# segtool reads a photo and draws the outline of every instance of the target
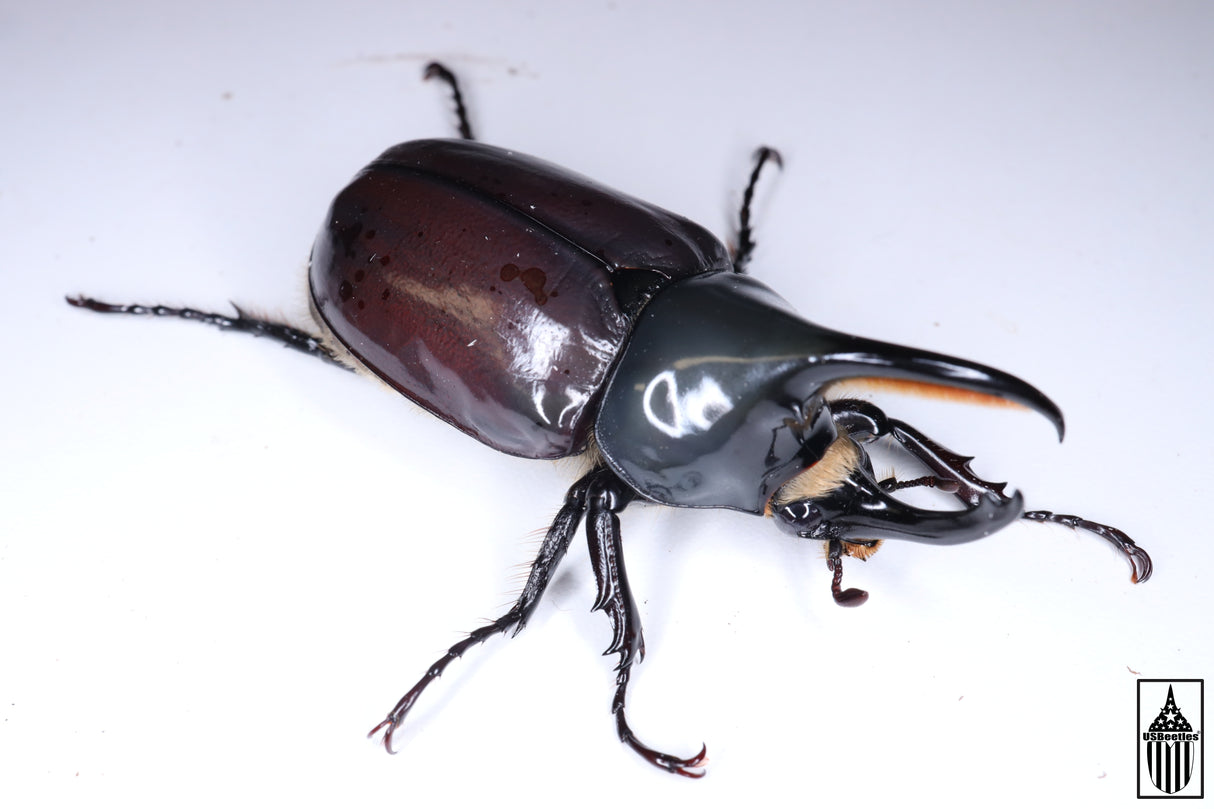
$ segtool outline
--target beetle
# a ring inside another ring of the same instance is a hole
[[[67,302],[98,312],[181,317],[273,339],[320,359],[369,373],[464,433],[501,452],[540,460],[586,454],[590,469],[570,487],[515,603],[500,617],[449,648],[371,732],[391,752],[393,734],[425,689],[458,657],[494,635],[523,629],[584,520],[598,592],[593,608],[609,615],[614,635],[605,655],[619,655],[612,710],[619,739],[649,763],[689,778],[703,776],[706,748],[685,759],[640,742],[626,717],[627,685],[644,648],[638,610],[625,573],[619,515],[633,501],[689,508],[724,508],[769,518],[786,533],[824,542],[833,598],[844,607],[864,604],[867,592],[842,586],[843,557],[866,559],[888,538],[948,546],[983,538],[1019,519],[1055,523],[1095,533],[1128,557],[1135,583],[1149,579],[1150,556],[1119,529],[1070,515],[1025,510],[1022,496],[975,475],[969,461],[865,400],[831,395],[839,380],[869,379],[927,394],[951,393],[981,404],[1011,404],[1039,412],[1064,436],[1063,413],[1043,392],[1010,374],[962,359],[837,332],[802,319],[781,296],[745,272],[755,246],[749,217],[754,191],[763,166],[782,163],[775,149],[759,148],[742,198],[736,248],[731,252],[706,228],[547,162],[474,140],[457,79],[444,65],[431,63],[424,75],[444,82],[453,98],[461,139],[409,141],[386,150],[336,196],[312,250],[308,276],[317,333],[248,315],[237,307],[235,316],[163,306],[113,304],[78,295]],[[911,479],[878,478],[868,448],[882,440],[928,473]],[[960,510],[919,509],[894,496],[901,489],[932,487],[958,500]]]

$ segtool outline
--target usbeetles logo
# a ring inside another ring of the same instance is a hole
[[[1204,727],[1204,680],[1138,680],[1139,741],[1138,746],[1139,771],[1138,798],[1204,797],[1204,747],[1201,742]]]

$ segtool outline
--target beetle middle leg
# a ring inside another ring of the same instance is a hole
[[[586,510],[588,490],[598,474],[596,469],[579,479],[568,491],[565,502],[547,533],[522,592],[510,610],[489,624],[473,631],[466,638],[452,646],[397,703],[384,719],[367,734],[369,738],[386,728],[383,741],[386,750],[392,754],[392,741],[394,733],[427,686],[441,675],[449,664],[460,657],[471,648],[484,642],[495,635],[513,630],[513,634],[520,632],[533,612],[551,580],[553,573],[565,555]]]
[[[453,73],[444,65],[438,62],[431,62],[426,67],[423,75],[425,79],[437,78],[447,84],[451,92],[456,111],[458,130],[462,139],[469,140],[475,140],[470,126],[466,109],[458,81]]]
[[[754,154],[755,164],[744,191],[739,216],[738,244],[733,256],[734,272],[745,273],[756,245],[753,239],[751,223],[751,210],[755,188],[763,167],[770,159],[778,168],[783,166],[782,157],[778,151],[770,147],[762,146]]]
[[[625,572],[618,515],[635,496],[635,492],[608,469],[601,467],[590,474],[595,476],[587,493],[587,537],[598,588],[598,596],[592,609],[607,612],[613,626],[613,641],[604,654],[619,654],[621,660],[616,668],[616,689],[612,704],[619,739],[647,761],[669,772],[698,779],[704,775],[702,766],[707,756],[705,745],[692,758],[679,758],[656,750],[642,743],[629,726],[625,712],[626,694],[633,664],[640,661],[644,654],[644,641],[637,608]]]
[[[509,611],[489,624],[475,630],[448,650],[397,703],[384,719],[368,733],[369,738],[384,730],[384,747],[391,753],[394,733],[426,688],[444,672],[448,665],[475,646],[498,634],[521,631],[546,589],[558,564],[565,555],[579,523],[585,514],[587,536],[599,593],[592,610],[606,611],[613,623],[613,642],[604,654],[620,654],[613,707],[619,738],[649,762],[668,771],[691,777],[700,777],[704,773],[698,769],[706,757],[706,748],[690,759],[683,759],[656,751],[640,742],[628,725],[625,713],[626,692],[632,665],[643,657],[644,645],[637,607],[630,590],[623,564],[618,515],[636,495],[606,468],[599,466],[587,473],[570,488],[563,505],[547,534],[521,594]]]

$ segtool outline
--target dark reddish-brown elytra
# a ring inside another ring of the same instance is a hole
[[[356,358],[399,391],[458,428],[498,450],[530,458],[556,458],[582,451],[593,423],[598,394],[630,328],[632,317],[655,291],[675,280],[731,267],[729,253],[714,236],[691,221],[540,160],[473,141],[425,140],[396,145],[362,171],[337,197],[313,249],[310,276],[313,299],[322,319]]]

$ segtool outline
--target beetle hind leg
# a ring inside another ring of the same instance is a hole
[[[451,92],[457,118],[458,131],[463,140],[475,140],[470,126],[466,109],[458,81],[453,73],[444,65],[438,62],[431,62],[425,68],[423,76],[426,80],[437,78],[446,84]]]
[[[547,533],[522,592],[510,610],[489,624],[473,631],[466,638],[455,644],[440,658],[434,662],[422,677],[397,703],[384,719],[367,734],[369,738],[384,730],[383,745],[391,754],[394,733],[428,685],[442,675],[448,665],[473,647],[482,643],[495,635],[512,631],[515,635],[524,627],[551,580],[553,574],[566,552],[586,509],[586,492],[595,472],[580,478],[568,491],[565,502]]]
[[[703,765],[707,757],[705,745],[691,758],[676,757],[651,748],[640,741],[630,727],[626,717],[626,697],[632,666],[644,657],[644,644],[638,611],[625,572],[618,515],[634,497],[634,493],[608,469],[600,468],[589,474],[596,476],[587,493],[587,537],[598,588],[598,596],[592,609],[607,612],[613,627],[613,640],[604,655],[619,654],[620,661],[616,669],[616,688],[611,707],[620,740],[650,763],[671,773],[698,779],[704,775]]]
[[[123,304],[108,303],[84,296],[69,297],[65,299],[70,305],[101,313],[164,317],[175,317],[214,326],[223,330],[240,332],[270,339],[290,348],[344,368],[348,368],[320,336],[279,322],[250,316],[237,305],[232,304],[237,316],[203,311],[191,308],[177,308],[161,305]]]

